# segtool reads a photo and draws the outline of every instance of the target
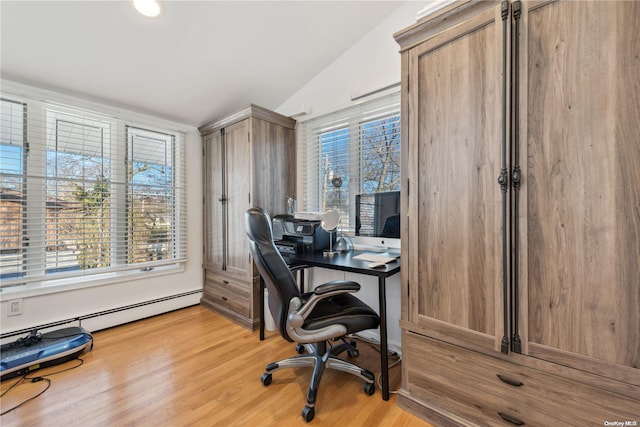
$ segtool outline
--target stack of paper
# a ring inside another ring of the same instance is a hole
[[[372,253],[363,253],[353,257],[353,259],[357,259],[377,263],[382,263],[386,264],[394,261],[399,257],[388,254]]]

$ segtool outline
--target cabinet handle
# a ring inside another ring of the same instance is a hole
[[[225,285],[229,284],[229,281],[225,280],[223,280],[223,282]]]
[[[501,418],[510,423],[516,425],[525,425],[525,422],[519,419],[504,413],[500,412],[498,412],[498,414]]]
[[[515,66],[513,72],[513,128],[512,132],[513,150],[513,161],[514,165],[512,177],[513,189],[513,219],[512,254],[513,258],[512,273],[513,281],[511,288],[512,332],[511,351],[518,353],[522,353],[521,344],[521,339],[519,333],[519,320],[520,316],[519,311],[519,239],[519,202],[520,186],[522,178],[519,159],[520,157],[519,108],[519,93],[520,83],[519,74],[520,66]],[[514,64],[519,64],[519,43],[521,8],[521,3],[519,0],[514,2],[513,7],[513,20],[515,24],[513,36],[514,56]]]
[[[519,387],[524,385],[524,383],[518,380],[509,378],[500,374],[496,374],[497,377],[503,382],[510,385],[515,387]]]
[[[224,296],[222,298],[223,301],[228,301],[228,298]]]

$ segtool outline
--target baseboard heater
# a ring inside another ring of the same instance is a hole
[[[93,346],[93,336],[81,326],[73,326],[42,333],[37,331],[71,323],[106,315],[183,297],[202,292],[201,289],[183,293],[102,311],[12,332],[1,335],[1,339],[28,333],[28,335],[6,344],[0,345],[0,381],[29,373],[38,369],[64,362],[76,358],[85,351],[90,350]]]
[[[0,339],[3,339],[36,331],[50,328],[74,322],[80,322],[84,320],[111,314],[141,307],[175,299],[181,298],[195,294],[202,293],[201,289],[191,291],[137,303],[97,312],[54,322],[35,326],[11,332],[1,334]]]

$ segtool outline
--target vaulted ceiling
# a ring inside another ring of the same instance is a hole
[[[162,1],[163,15],[152,20],[136,13],[130,1],[15,1],[1,0],[0,5],[0,71],[3,78],[90,99],[195,126],[251,103],[275,109],[405,2],[397,1]]]

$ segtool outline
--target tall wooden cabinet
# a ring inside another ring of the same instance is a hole
[[[640,52],[640,2],[562,1],[511,2],[462,0],[444,8],[396,34],[402,55],[402,155],[403,185],[402,276],[403,383],[398,403],[438,425],[602,425],[606,421],[640,421]]]
[[[286,198],[295,193],[295,120],[254,105],[250,106],[199,128],[203,141],[204,241],[204,286],[202,304],[223,314],[247,328],[254,329],[259,323],[259,276],[251,257],[245,232],[244,212],[251,207],[262,207],[273,215],[287,212]]]

